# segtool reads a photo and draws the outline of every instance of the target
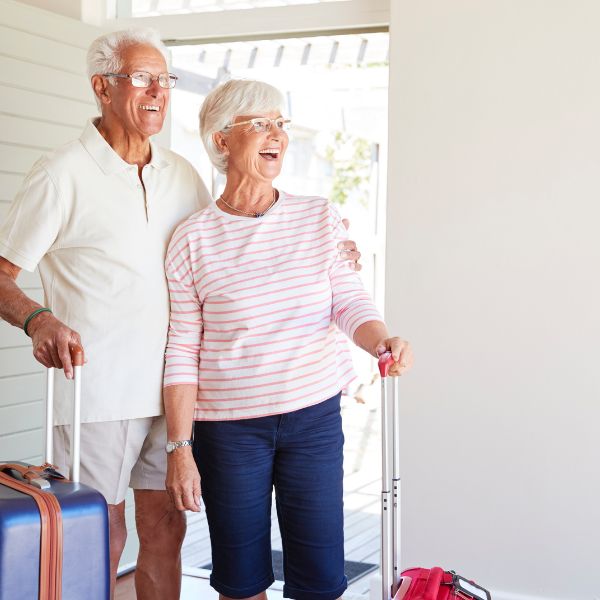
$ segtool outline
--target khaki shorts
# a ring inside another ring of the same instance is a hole
[[[81,482],[94,488],[102,493],[109,504],[118,504],[125,499],[128,487],[135,489],[164,490],[166,473],[166,422],[164,416],[125,420],[81,424],[81,463],[80,478]],[[54,448],[54,462],[60,472],[67,475],[69,471],[70,459],[70,425],[54,426],[53,438]]]

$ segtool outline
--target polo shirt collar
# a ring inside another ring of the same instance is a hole
[[[168,166],[170,163],[168,159],[164,150],[157,144],[150,140],[151,154],[150,166],[160,170],[161,169]]]
[[[124,171],[130,169],[131,165],[122,159],[113,149],[97,130],[96,125],[100,118],[95,118],[88,121],[80,137],[81,143],[96,162],[104,173],[108,175]],[[162,169],[170,164],[165,152],[156,144],[150,140],[151,154],[150,166],[157,169]]]

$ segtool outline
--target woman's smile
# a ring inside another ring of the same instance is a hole
[[[263,158],[270,161],[271,160],[276,160],[279,158],[280,150],[281,149],[277,148],[270,147],[259,151],[259,155]]]

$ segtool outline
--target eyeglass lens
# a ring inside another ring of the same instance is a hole
[[[151,84],[154,78],[150,73],[144,72],[135,72],[131,74],[131,82],[136,87],[149,87]],[[157,78],[159,85],[163,88],[174,88],[177,79],[174,75],[167,73],[160,73]]]
[[[281,130],[288,130],[290,125],[291,124],[284,119],[277,119],[273,120],[265,118],[266,119],[257,119],[253,121],[254,128],[256,132],[264,132],[269,130],[274,123],[276,127]]]

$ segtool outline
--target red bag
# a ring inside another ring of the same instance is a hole
[[[473,582],[451,571],[446,571],[439,567],[427,568],[414,568],[403,571],[400,575],[400,510],[399,437],[400,430],[398,380],[393,377],[393,397],[388,396],[387,374],[393,360],[390,352],[380,355],[379,362],[382,390],[382,485],[381,508],[382,529],[381,540],[381,575],[382,581],[381,600],[479,600],[492,600],[489,592]]]

